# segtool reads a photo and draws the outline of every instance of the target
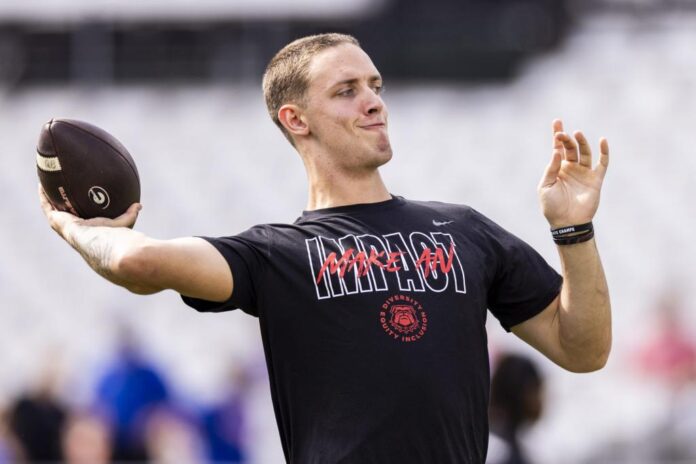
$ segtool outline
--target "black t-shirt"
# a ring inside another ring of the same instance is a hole
[[[558,295],[562,278],[529,246],[470,207],[434,202],[418,202],[395,197],[387,201],[304,212],[294,224],[259,225],[233,237],[207,238],[229,262],[234,278],[234,291],[228,302],[216,303],[184,297],[186,303],[201,311],[222,311],[238,308],[259,318],[270,379],[274,407],[286,460],[298,464],[357,463],[484,463],[487,449],[489,369],[485,324],[488,307],[506,330],[540,312]]]

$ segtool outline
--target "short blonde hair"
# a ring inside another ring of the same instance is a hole
[[[270,61],[265,71],[262,82],[263,92],[269,114],[274,123],[279,127],[287,139],[294,145],[293,140],[288,132],[279,121],[278,114],[279,109],[285,104],[292,103],[303,105],[309,83],[309,66],[313,57],[325,49],[347,43],[360,47],[358,40],[349,35],[334,33],[326,33],[299,38],[282,48]]]

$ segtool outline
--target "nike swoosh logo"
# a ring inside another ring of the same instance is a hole
[[[433,225],[440,227],[438,226],[442,226],[453,223],[455,221],[444,221],[442,222],[434,220],[432,221]]]

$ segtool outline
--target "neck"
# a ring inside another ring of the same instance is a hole
[[[332,170],[328,173],[313,169],[306,166],[309,184],[308,199],[306,211],[354,204],[373,203],[389,200],[391,196],[384,183],[377,168],[360,173],[348,173]]]

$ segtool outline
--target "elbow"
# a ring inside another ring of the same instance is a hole
[[[130,247],[126,250],[115,260],[114,266],[114,271],[122,283],[121,286],[133,293],[141,295],[146,295],[156,293],[162,289],[154,285],[157,273],[157,269],[152,258],[151,251],[147,244],[138,244]]]
[[[591,352],[587,351],[562,365],[563,368],[574,373],[589,373],[598,371],[604,368],[607,364],[611,348],[610,344],[599,350],[595,350]]]
[[[600,359],[589,362],[585,361],[576,363],[562,366],[567,370],[574,373],[590,373],[598,371],[605,367],[607,359]]]
[[[155,287],[151,287],[140,284],[134,283],[136,284],[130,284],[124,287],[132,293],[139,295],[149,295],[157,293],[162,290]]]

